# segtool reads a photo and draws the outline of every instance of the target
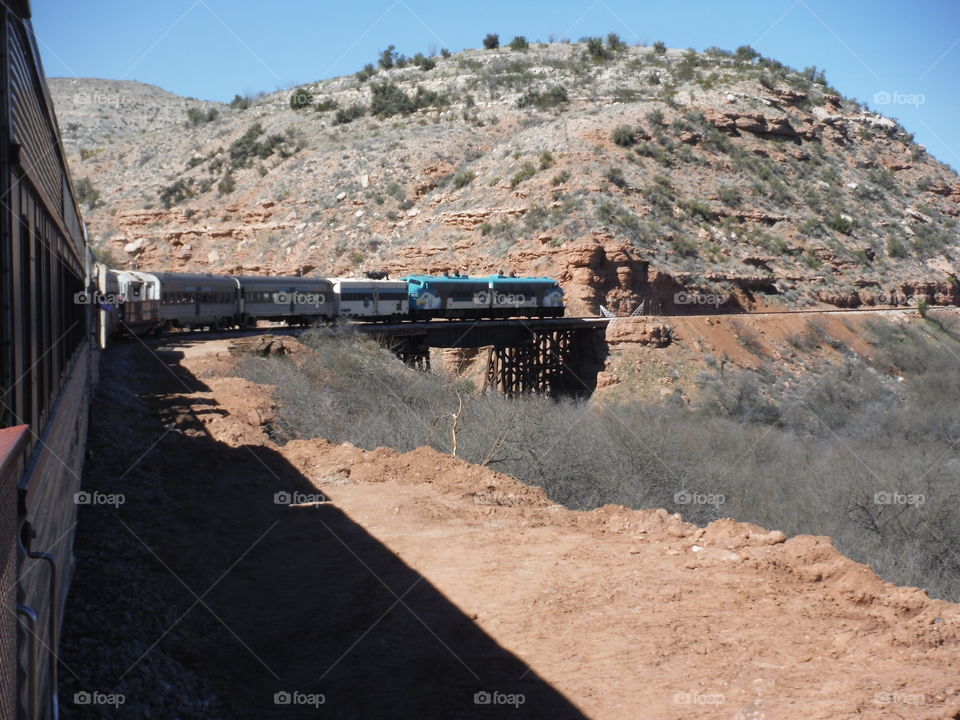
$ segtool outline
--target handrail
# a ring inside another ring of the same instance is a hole
[[[38,639],[37,635],[38,617],[35,611],[30,607],[18,604],[16,610],[18,615],[25,617],[29,635],[29,649],[28,658],[29,662],[28,675],[28,698],[29,702],[28,715],[29,720],[39,720],[39,672]]]

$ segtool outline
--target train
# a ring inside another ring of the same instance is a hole
[[[90,409],[100,359],[94,340],[94,306],[76,302],[92,285],[92,261],[53,106],[46,83],[27,0],[13,0],[0,6],[0,179],[0,448],[0,717],[4,720],[52,720],[58,717],[59,632],[74,571],[74,539]]]
[[[397,280],[365,278],[265,276],[246,276],[117,270],[98,265],[96,293],[78,300],[93,304],[99,309],[102,347],[117,334],[141,334],[174,329],[226,329],[250,327],[262,320],[298,325],[308,325],[333,322],[341,318],[362,321],[388,322],[562,317],[565,310],[563,290],[555,279],[544,277],[518,277],[501,273],[488,276],[450,275],[410,275]]]

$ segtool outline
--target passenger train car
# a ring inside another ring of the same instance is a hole
[[[98,355],[93,342],[91,259],[32,25],[30,6],[26,0],[6,0],[0,7],[0,287],[0,651],[0,717],[4,720],[49,720],[60,712],[57,692],[59,632],[74,566],[73,544],[77,518],[75,494],[79,490]]]
[[[483,319],[563,317],[564,310],[563,291],[555,280],[545,277],[518,277],[500,274],[486,277],[416,275],[398,279],[238,276],[110,270],[99,268],[100,287],[97,297],[104,325],[113,331],[135,334],[173,328],[196,329],[219,329],[255,325],[258,320],[284,321],[291,325],[329,322],[339,317],[370,321],[388,321],[450,319]]]
[[[337,301],[337,315],[342,317],[392,320],[401,320],[409,315],[408,284],[404,281],[376,280],[356,278],[337,278],[333,280],[335,297]]]

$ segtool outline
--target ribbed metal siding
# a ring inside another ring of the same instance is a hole
[[[6,476],[0,473],[0,718],[6,719],[16,717],[17,676],[15,670],[17,663],[17,617],[15,612],[17,591],[16,583],[17,569],[16,535],[17,531],[17,488],[18,474],[12,473]]]

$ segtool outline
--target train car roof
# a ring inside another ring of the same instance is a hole
[[[260,281],[271,282],[284,282],[289,283],[312,282],[319,282],[330,283],[334,281],[330,278],[320,277],[298,276],[231,276],[241,281],[248,282]]]
[[[486,280],[504,282],[517,282],[539,284],[550,284],[555,285],[559,283],[553,278],[543,276],[537,277],[531,277],[496,275],[492,275],[482,278]]]

